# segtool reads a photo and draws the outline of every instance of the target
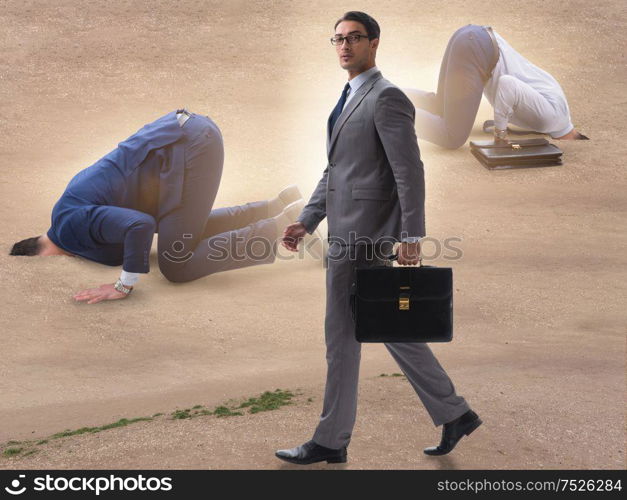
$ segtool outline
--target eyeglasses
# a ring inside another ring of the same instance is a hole
[[[368,35],[358,34],[350,34],[345,37],[340,35],[341,36],[335,36],[330,39],[332,45],[336,46],[340,45],[341,46],[345,40],[350,44],[355,44],[359,42],[363,38],[369,38]]]

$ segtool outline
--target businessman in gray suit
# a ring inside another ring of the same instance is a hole
[[[414,107],[401,90],[383,78],[374,63],[380,30],[376,21],[366,13],[351,11],[337,21],[331,42],[335,46],[341,67],[348,71],[349,80],[328,120],[327,148],[328,164],[312,196],[295,223],[285,227],[282,245],[297,252],[299,242],[307,233],[311,234],[326,215],[328,222],[329,237],[325,329],[328,367],[323,409],[319,423],[311,440],[295,448],[278,450],[275,456],[290,463],[307,464],[323,461],[341,463],[347,461],[347,449],[355,422],[361,345],[355,339],[349,300],[354,268],[388,264],[384,257],[394,242],[400,242],[397,255],[400,265],[417,264],[420,252],[420,238],[424,236],[424,174],[414,127]],[[456,394],[454,385],[427,345],[423,343],[390,343],[385,344],[423,403],[436,426],[443,425],[441,443],[423,450],[427,455],[442,455],[451,451],[462,437],[471,433],[482,423],[477,414],[471,410],[464,398]]]

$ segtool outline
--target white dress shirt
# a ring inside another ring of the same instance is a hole
[[[375,66],[368,70],[356,76],[348,81],[350,87],[347,96],[344,106],[345,107],[351,99],[363,84],[375,73],[380,70]]]
[[[506,129],[508,123],[530,130],[549,134],[553,137],[563,136],[573,129],[566,97],[558,82],[550,74],[533,64],[512,48],[498,33],[494,32],[500,52],[499,59],[484,89],[484,94],[494,109],[495,128],[502,130]]]

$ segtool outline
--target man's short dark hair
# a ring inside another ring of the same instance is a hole
[[[37,255],[39,251],[39,244],[38,242],[40,237],[36,236],[22,240],[14,244],[11,250],[10,255],[19,255],[30,256]]]
[[[361,23],[365,27],[369,40],[378,39],[380,36],[380,28],[376,20],[369,15],[363,12],[357,11],[349,11],[344,14],[335,24],[334,29],[338,27],[336,26],[343,21],[356,21]]]

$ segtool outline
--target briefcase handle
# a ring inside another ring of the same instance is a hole
[[[398,259],[398,254],[396,253],[397,254],[392,254],[385,256],[383,256],[384,258],[385,259],[393,261]],[[422,256],[419,256],[418,262],[418,266],[416,267],[423,267],[422,262]]]

